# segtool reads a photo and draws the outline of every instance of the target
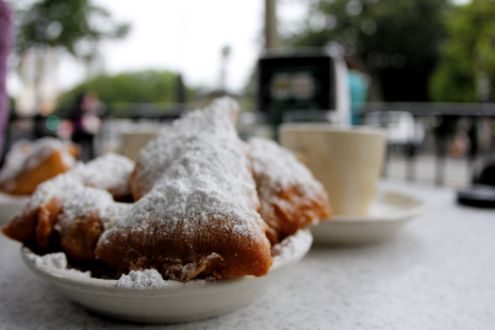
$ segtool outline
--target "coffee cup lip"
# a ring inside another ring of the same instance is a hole
[[[367,135],[372,134],[385,136],[386,132],[384,129],[373,127],[361,125],[355,126],[338,126],[334,124],[326,123],[284,123],[279,127],[280,132],[286,131],[307,132],[326,132],[348,134],[360,134]]]

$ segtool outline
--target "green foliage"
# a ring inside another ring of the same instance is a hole
[[[49,76],[56,76],[56,67],[48,67],[46,54],[51,54],[59,57],[65,53],[72,55],[79,61],[84,63],[89,77],[91,65],[98,59],[98,46],[100,41],[104,39],[124,37],[128,33],[129,25],[122,23],[117,23],[113,21],[109,12],[101,7],[94,5],[92,0],[17,0],[12,3],[15,13],[16,21],[15,34],[16,58],[19,77],[21,82],[33,88],[34,102],[38,108],[43,108],[46,101],[42,93],[41,83]],[[34,112],[40,109],[29,109]]]
[[[383,98],[390,101],[405,100],[427,100],[427,81],[437,59],[439,46],[444,34],[442,19],[449,6],[449,0],[321,0],[313,2],[307,22],[303,30],[288,38],[289,44],[298,47],[322,47],[331,42],[337,42],[344,46],[347,54],[359,57],[383,91]]]
[[[109,75],[103,74],[98,76],[91,80],[77,86],[62,95],[59,102],[59,108],[68,108],[73,106],[75,98],[84,91],[92,91],[96,93],[100,101],[107,105],[117,108],[124,105],[140,103],[147,103],[160,104],[166,106],[177,104],[177,86],[178,74],[168,71],[164,71],[146,70],[148,71],[128,72],[122,73],[115,75]],[[188,99],[192,98],[195,90],[188,88],[187,93]]]
[[[495,78],[495,0],[473,0],[471,3],[457,7],[451,12],[446,21],[448,37],[441,50],[441,60],[432,78],[430,88],[433,99],[440,101],[453,101],[462,102],[485,101],[495,94],[494,86]],[[482,90],[479,86],[481,80],[485,80],[486,91]]]
[[[109,13],[103,8],[92,4],[90,0],[42,0],[27,4],[23,1],[16,3],[16,15],[18,19],[16,42],[17,51],[21,54],[33,47],[61,48],[76,56],[90,56],[93,49],[90,45],[95,43],[104,38],[119,38],[125,36],[130,28],[127,24],[113,22]],[[86,45],[81,43],[86,41]]]

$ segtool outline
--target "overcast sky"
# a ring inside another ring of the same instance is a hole
[[[264,14],[264,0],[235,1],[231,0],[122,0],[116,1],[93,0],[98,4],[109,10],[115,20],[131,23],[131,30],[128,36],[121,40],[104,42],[100,47],[105,71],[109,73],[144,69],[173,70],[182,72],[187,85],[215,88],[219,85],[221,50],[226,44],[231,47],[231,53],[227,68],[226,87],[235,92],[243,88],[254,67],[262,48],[262,37]],[[66,56],[57,63],[58,79],[54,79],[56,89],[67,89],[82,81],[85,76],[84,67],[73,58]],[[307,2],[299,0],[278,0],[278,13],[281,21],[286,28],[294,28],[301,23],[305,15]],[[12,70],[7,83],[10,95],[19,95],[21,84]]]
[[[116,1],[96,0],[97,3],[110,10],[116,19],[129,21],[133,26],[130,35],[124,40],[105,44],[102,48],[105,59],[105,69],[110,72],[117,72],[130,69],[154,68],[179,70],[183,73],[187,84],[217,87],[219,81],[220,59],[221,48],[227,44],[232,48],[227,77],[227,87],[237,90],[243,87],[261,51],[264,7],[264,0],[120,0]],[[309,0],[278,0],[278,13],[280,25],[287,29],[294,29],[303,22]],[[70,84],[75,79],[81,79],[82,74],[74,74],[74,69],[70,69],[63,80]],[[469,0],[453,0],[458,3],[465,3]]]
[[[236,91],[244,86],[252,70],[261,51],[264,7],[264,0],[120,0],[116,1],[94,0],[100,5],[108,9],[116,20],[129,22],[132,26],[130,34],[124,40],[105,42],[101,47],[105,71],[113,73],[129,70],[152,69],[168,69],[181,71],[187,84],[195,86],[217,87],[219,82],[220,58],[221,48],[225,45],[231,46],[231,54],[227,69],[227,88]],[[308,1],[298,0],[278,0],[279,21],[285,29],[294,29],[303,22]],[[58,85],[62,88],[68,88],[84,79],[84,68],[75,61],[67,57],[58,66]],[[10,89],[15,95],[16,85],[15,79],[11,79]],[[459,4],[468,0],[457,0]]]
[[[243,87],[260,53],[262,44],[262,28],[264,8],[264,0],[235,1],[229,0],[183,0],[179,1],[169,0],[160,1],[152,0],[125,0],[113,1],[97,0],[96,2],[110,10],[115,19],[127,21],[133,25],[130,34],[124,40],[107,42],[101,46],[106,71],[112,73],[128,70],[153,68],[158,69],[171,69],[183,72],[187,84],[217,87],[219,82],[220,52],[224,45],[231,46],[231,54],[227,69],[227,88],[238,90]],[[296,0],[281,0],[279,14],[284,17],[284,22],[290,23],[303,18],[305,6]],[[64,85],[71,84],[82,77],[82,69],[77,67],[72,63],[65,63],[61,72]]]

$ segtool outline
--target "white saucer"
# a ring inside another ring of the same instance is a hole
[[[20,249],[23,259],[30,269],[39,277],[48,282],[73,301],[87,309],[108,316],[126,320],[150,323],[166,323],[191,321],[224,314],[246,305],[264,293],[269,285],[276,284],[279,277],[287,268],[301,259],[311,247],[312,237],[309,230],[302,230],[278,245],[278,255],[273,258],[273,267],[267,275],[260,277],[248,276],[232,280],[179,282],[175,281],[162,281],[163,285],[156,287],[122,287],[117,280],[109,280],[92,278],[78,271],[67,269],[58,262],[50,263],[41,262],[42,257],[36,255],[26,248]]]
[[[380,241],[389,238],[411,219],[423,213],[425,209],[424,203],[415,197],[402,192],[392,191],[380,191],[370,209],[369,215],[365,216],[335,216],[329,221],[321,222],[312,228],[315,243],[322,244],[360,244]]]
[[[28,197],[21,197],[4,194],[0,192],[0,225],[5,224],[21,213],[29,199]]]

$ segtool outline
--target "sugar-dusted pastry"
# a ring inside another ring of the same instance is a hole
[[[192,112],[174,123],[170,129],[162,134],[142,150],[131,183],[135,196],[140,198],[133,206],[127,216],[103,233],[97,245],[96,257],[115,268],[125,272],[138,269],[155,268],[166,278],[184,281],[200,277],[219,278],[232,278],[247,275],[264,275],[269,271],[271,264],[270,244],[265,233],[267,227],[257,211],[259,204],[254,181],[250,173],[244,145],[238,137],[232,119],[237,111],[237,105],[231,100],[223,99],[216,102],[209,108]]]
[[[72,261],[94,261],[94,250],[97,242],[103,230],[112,226],[132,204],[119,203],[114,200],[129,195],[129,176],[133,168],[133,162],[124,157],[116,155],[107,155],[85,164],[81,163],[71,170],[52,179],[40,185],[31,197],[25,210],[22,214],[11,221],[3,230],[4,234],[23,243],[38,252],[45,252],[57,250],[63,250]]]
[[[258,195],[261,203],[260,214],[270,228],[268,234],[270,241],[274,244],[291,235],[301,228],[306,226],[315,221],[328,219],[331,213],[326,192],[322,186],[313,176],[308,169],[295,158],[289,151],[272,141],[255,137],[248,142],[248,155],[251,161],[253,175],[256,182]]]
[[[134,270],[155,269],[166,279],[185,281],[199,278],[226,279],[250,275],[261,276],[268,272],[272,264],[272,254],[278,250],[273,245],[315,220],[330,215],[326,194],[308,171],[288,152],[274,143],[262,140],[254,140],[247,144],[240,140],[235,129],[234,122],[238,110],[236,103],[229,99],[222,99],[215,102],[208,108],[191,112],[171,125],[142,150],[135,166],[128,159],[114,155],[104,156],[86,164],[78,164],[75,168],[40,185],[30,199],[26,210],[3,229],[5,235],[20,241],[38,253],[64,251],[71,265],[91,270],[93,276],[116,277]],[[125,199],[130,203],[119,203]]]
[[[31,195],[39,184],[61,173],[65,172],[71,168],[76,164],[76,158],[79,152],[77,146],[69,142],[63,142],[54,138],[43,138],[32,143],[25,141],[18,142],[12,147],[7,156],[5,165],[0,172],[0,191],[14,195]]]

